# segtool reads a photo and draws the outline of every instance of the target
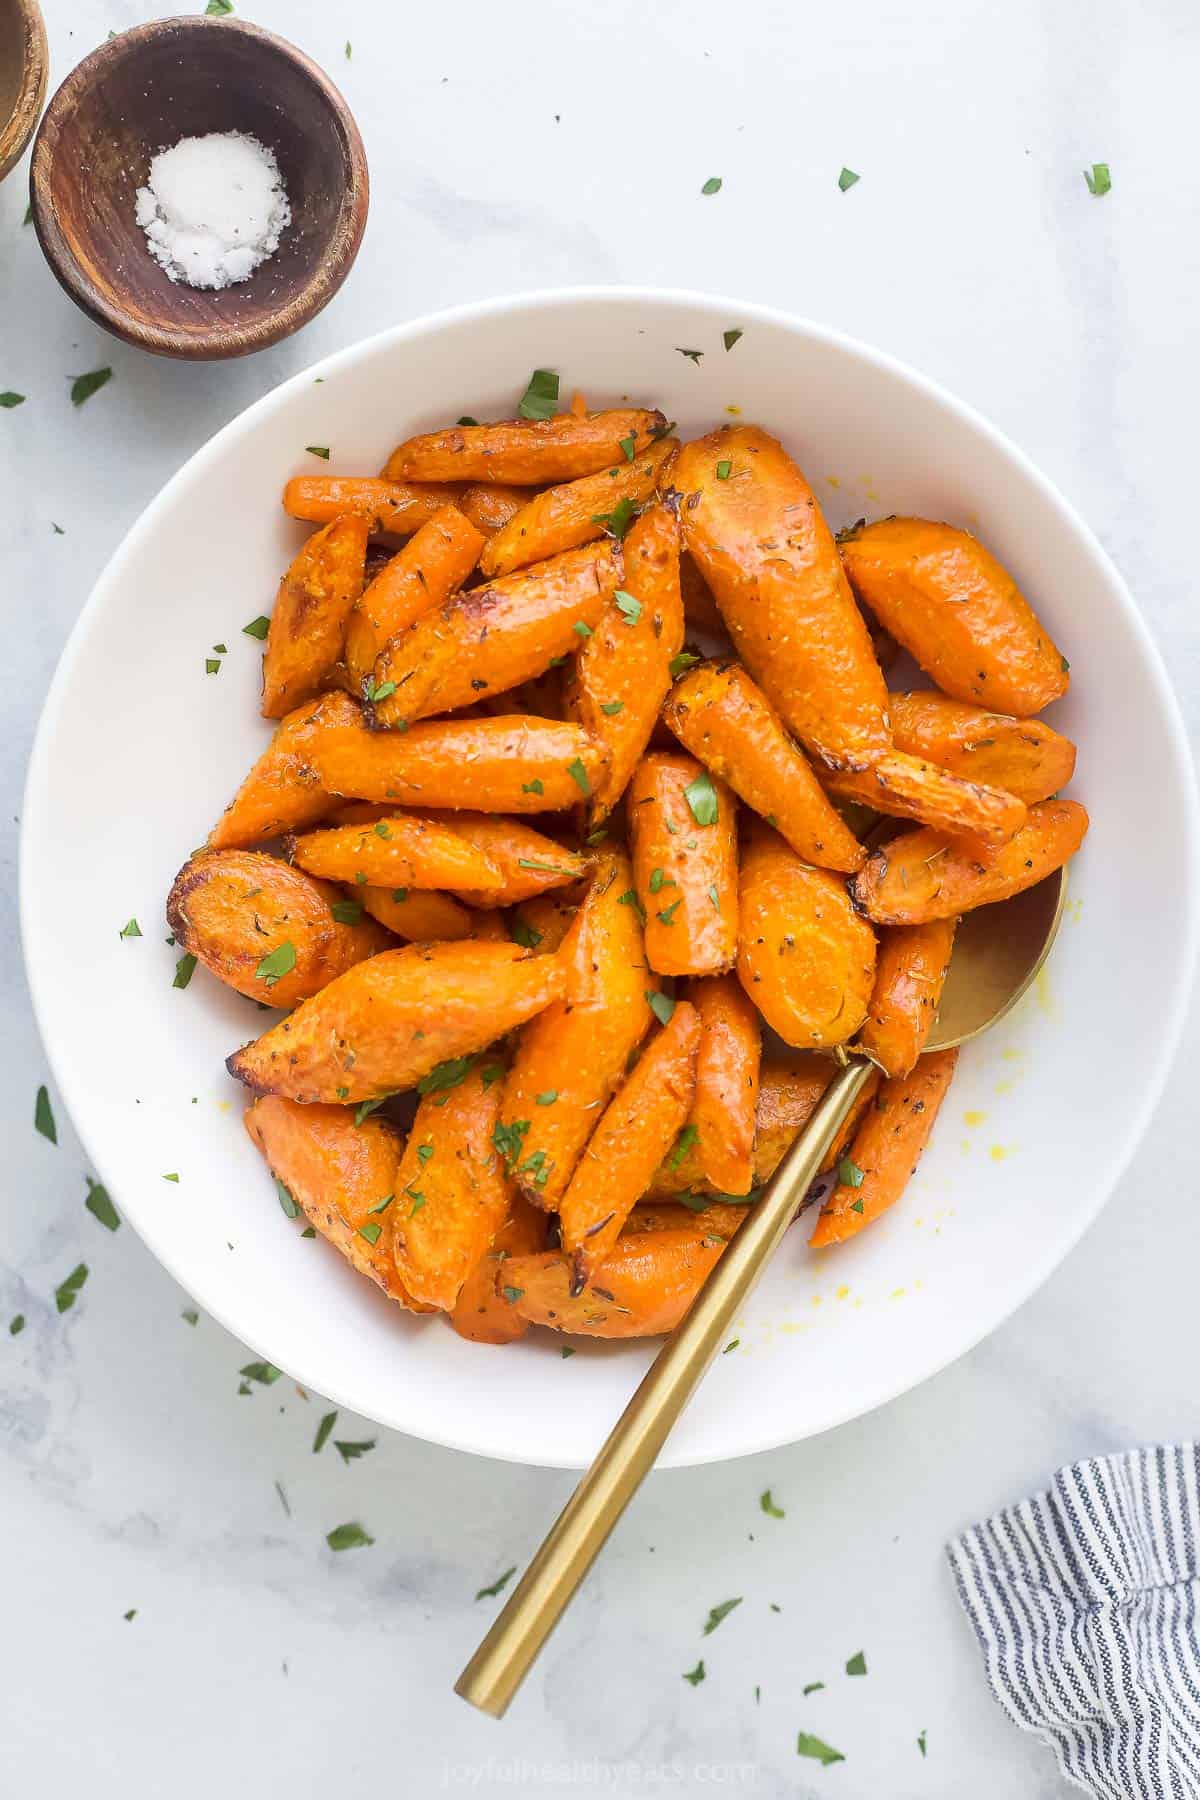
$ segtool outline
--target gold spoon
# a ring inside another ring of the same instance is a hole
[[[485,1713],[501,1718],[556,1622],[646,1474],[786,1231],[874,1065],[864,1055],[846,1057],[807,1124],[706,1281],[691,1308],[668,1339],[455,1686],[455,1691]],[[948,1049],[976,1036],[1007,1014],[1033,983],[1050,950],[1063,913],[1067,881],[1065,868],[1011,900],[967,913],[960,925],[938,1017],[925,1049]]]

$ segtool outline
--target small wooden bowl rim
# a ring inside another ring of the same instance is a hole
[[[16,0],[16,15],[24,31],[24,51],[21,84],[11,112],[0,128],[0,181],[9,174],[23,153],[35,129],[45,96],[48,76],[48,46],[43,18],[36,0]]]
[[[248,21],[198,14],[151,21],[105,41],[81,61],[56,91],[43,117],[34,144],[30,183],[34,227],[44,255],[59,283],[90,318],[122,340],[156,354],[195,360],[223,359],[246,354],[274,345],[310,321],[338,291],[355,260],[365,228],[369,202],[369,176],[364,146],[352,112],[331,80],[310,57],[286,40]],[[235,326],[215,320],[210,330],[200,333],[137,321],[109,301],[81,269],[58,218],[53,188],[53,174],[61,127],[92,83],[103,80],[113,65],[141,47],[171,36],[182,38],[195,31],[235,34],[295,63],[324,97],[345,140],[346,194],[332,241],[301,290],[275,313],[250,325]]]

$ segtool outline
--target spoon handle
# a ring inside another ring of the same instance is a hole
[[[455,1692],[483,1711],[501,1718],[544,1643],[659,1452],[785,1232],[872,1069],[869,1060],[853,1057],[834,1077],[808,1123],[706,1281],[690,1309],[665,1344],[455,1686]]]

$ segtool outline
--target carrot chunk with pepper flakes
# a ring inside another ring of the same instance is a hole
[[[729,969],[736,957],[738,916],[737,803],[731,790],[690,757],[655,753],[644,758],[633,773],[627,801],[638,902],[644,916],[647,956],[651,966],[663,975],[705,975]]]
[[[661,1335],[673,1330],[687,1311],[727,1245],[727,1240],[698,1227],[688,1230],[635,1233],[619,1239],[589,1285],[573,1293],[571,1261],[561,1251],[510,1257],[500,1278],[516,1310],[527,1320],[568,1334],[618,1339]]]
[[[244,780],[234,798],[208,837],[210,849],[240,848],[314,824],[335,804],[334,796],[322,786],[311,760],[311,748],[318,735],[337,726],[354,728],[360,724],[360,712],[346,696],[332,692],[295,709],[280,722],[268,746]]]
[[[403,535],[412,533],[445,506],[455,491],[443,485],[424,485],[374,478],[319,476],[295,477],[286,484],[283,496],[283,509],[296,519],[322,524],[349,513],[365,518],[370,532]]]
[[[388,480],[427,482],[498,482],[521,486],[535,486],[578,479],[615,465],[622,454],[621,439],[632,438],[635,455],[666,432],[667,422],[661,412],[638,409],[620,409],[587,415],[559,414],[546,419],[525,418],[481,425],[461,426],[408,439],[394,450],[383,471]]]
[[[529,1322],[499,1290],[506,1259],[533,1254],[544,1248],[549,1220],[546,1214],[510,1188],[509,1211],[484,1254],[468,1274],[449,1319],[454,1330],[464,1338],[480,1343],[501,1344],[516,1341],[528,1332]]]
[[[957,919],[946,919],[915,926],[890,928],[881,934],[875,982],[866,1020],[859,1035],[859,1047],[892,1077],[905,1077],[913,1069],[936,1018],[954,941]]]
[[[503,890],[503,876],[492,858],[453,830],[433,820],[396,813],[369,823],[316,831],[289,841],[294,862],[310,873],[342,882],[396,888]]]
[[[696,1060],[701,1034],[700,1015],[692,1005],[679,1001],[665,1025],[652,1040],[596,1126],[559,1207],[563,1247],[573,1258],[572,1292],[580,1292],[615,1243],[627,1215],[648,1188],[657,1165],[684,1127],[694,1099]]]
[[[280,582],[264,651],[262,716],[279,719],[331,683],[329,678],[342,653],[347,623],[353,607],[362,592],[367,542],[367,520],[353,514],[337,518],[308,540]]]
[[[623,503],[641,507],[653,496],[658,469],[678,447],[678,440],[667,438],[650,445],[643,453],[597,474],[543,491],[534,498],[490,539],[479,562],[485,576],[502,576],[603,536],[607,518]]]
[[[672,1155],[680,1158],[692,1142],[705,1180],[717,1191],[738,1195],[749,1194],[754,1178],[754,1150],[761,1056],[761,1025],[759,1015],[733,974],[695,979],[687,985],[687,998],[697,1009],[701,1024],[694,1102],[686,1134]]]
[[[423,524],[399,553],[368,583],[351,613],[346,632],[345,657],[350,687],[357,692],[371,674],[376,660],[391,639],[452,597],[473,570],[486,540],[459,510],[448,505]]]
[[[919,1161],[955,1068],[959,1051],[952,1049],[923,1056],[912,1073],[902,1080],[887,1080],[880,1086],[874,1105],[867,1111],[848,1155],[840,1165],[841,1178],[821,1210],[810,1243],[818,1248],[850,1239],[900,1198]]]

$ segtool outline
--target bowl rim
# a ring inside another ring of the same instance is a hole
[[[368,164],[362,138],[349,105],[330,77],[312,58],[288,40],[248,20],[195,14],[148,21],[111,37],[83,57],[54,92],[37,129],[30,168],[30,200],[36,237],[51,271],[69,296],[93,321],[123,341],[155,354],[190,360],[223,360],[269,348],[311,321],[337,293],[353,266],[366,226],[370,192]],[[215,323],[198,333],[136,320],[108,299],[83,270],[60,223],[55,198],[54,172],[62,123],[82,97],[111,67],[149,45],[198,31],[221,32],[259,44],[261,51],[290,63],[301,72],[324,101],[340,135],[346,180],[330,251],[316,264],[295,297],[256,324],[239,327]]]
[[[0,182],[10,173],[24,152],[36,128],[47,88],[49,68],[48,42],[44,19],[37,0],[15,0],[14,15],[23,39],[23,52],[21,77],[11,110],[0,123]]]
[[[850,355],[907,384],[980,435],[1035,485],[1106,581],[1140,645],[1174,757],[1181,800],[1181,852],[1189,877],[1179,979],[1165,1001],[1154,1058],[1144,1066],[1145,1082],[1140,1104],[1125,1113],[1104,1184],[1098,1184],[1055,1236],[1045,1235],[1027,1264],[1024,1279],[995,1306],[980,1308],[980,1324],[949,1353],[934,1349],[913,1374],[886,1383],[869,1405],[835,1403],[799,1432],[787,1425],[726,1449],[672,1454],[670,1442],[656,1467],[685,1467],[754,1455],[811,1437],[873,1412],[954,1364],[1014,1314],[1064,1260],[1099,1214],[1134,1157],[1160,1099],[1190,1006],[1200,939],[1200,811],[1196,774],[1181,713],[1159,651],[1121,575],[1077,510],[1017,445],[968,404],[897,358],[835,329],[777,307],[694,290],[620,285],[592,285],[521,292],[443,309],[385,329],[320,359],[244,409],[195,452],[149,502],[110,557],[73,625],[46,693],[30,756],[21,812],[19,899],[20,937],[33,1010],[57,1089],[98,1175],[115,1193],[121,1186],[104,1158],[95,1157],[83,1122],[87,1097],[79,1107],[62,1071],[67,1061],[54,1027],[42,964],[35,949],[37,902],[26,844],[44,771],[51,755],[57,720],[92,620],[175,494],[200,469],[220,459],[228,445],[313,382],[389,346],[458,326],[475,326],[517,312],[599,303],[640,308],[669,304],[696,308],[714,317],[773,325]],[[257,1354],[270,1360],[270,1347],[230,1316],[221,1296],[196,1291],[176,1255],[143,1238],[168,1273],[219,1323]],[[459,1430],[421,1430],[420,1438],[457,1451],[532,1466],[578,1468],[580,1463],[546,1454],[535,1457],[473,1442]],[[361,1399],[326,1383],[317,1368],[288,1366],[289,1376],[337,1404],[407,1435],[418,1435],[402,1422],[363,1411]]]

